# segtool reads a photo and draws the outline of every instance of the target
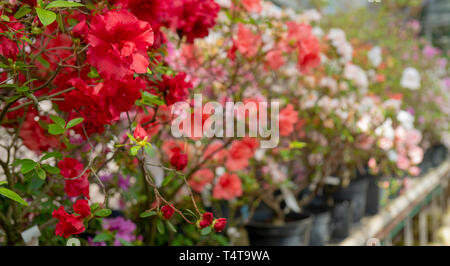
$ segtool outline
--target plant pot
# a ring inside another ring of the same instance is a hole
[[[250,219],[254,222],[266,223],[270,223],[273,219],[275,215],[275,212],[269,207],[264,203],[262,201],[257,207],[254,212],[253,217]]]
[[[335,240],[341,240],[347,237],[350,233],[353,215],[352,212],[352,202],[347,200],[339,202],[336,202],[332,212],[332,238]]]
[[[380,195],[381,193],[380,188],[378,182],[378,178],[374,176],[369,175],[368,177],[367,175],[368,183],[368,184],[366,196],[365,215],[373,215],[377,214],[380,208]]]
[[[361,220],[365,213],[366,202],[368,183],[369,183],[367,178],[359,178],[354,180],[350,183],[348,187],[339,189],[334,195],[334,199],[338,201],[351,201],[353,206],[353,212],[352,221],[356,223]]]
[[[433,167],[437,167],[438,166],[443,162],[444,162],[446,158],[448,153],[448,149],[442,144],[437,144],[439,145],[434,145],[432,148],[432,155],[431,159]]]
[[[275,225],[270,223],[256,222],[250,222],[246,227],[251,247],[252,246],[303,246],[308,245],[312,221],[312,217],[305,214],[294,214],[286,216],[291,220],[282,225]]]
[[[310,240],[309,245],[312,246],[324,246],[330,240],[331,234],[331,224],[332,214],[329,209],[322,209],[322,211],[316,210],[314,211],[312,224],[310,236]]]
[[[305,211],[311,214],[313,218],[311,231],[310,236],[310,246],[323,246],[328,243],[331,237],[331,230],[332,232],[331,223],[332,215],[331,208],[327,205],[327,201],[325,196],[318,195],[305,207]]]

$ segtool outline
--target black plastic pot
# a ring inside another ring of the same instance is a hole
[[[442,144],[437,144],[439,145],[434,145],[432,148],[432,157],[431,159],[433,167],[437,167],[438,166],[443,162],[444,162],[448,154],[448,149]]]
[[[313,214],[313,218],[310,236],[310,240],[309,245],[312,246],[324,246],[330,240],[331,234],[331,224],[332,214],[330,210],[326,209],[322,209],[322,211],[316,210]]]
[[[333,196],[336,201],[351,201],[353,206],[352,221],[356,223],[361,220],[365,213],[366,202],[367,194],[368,183],[369,183],[367,178],[359,178],[351,181],[348,187],[342,188],[335,192]]]
[[[323,195],[317,195],[305,208],[306,212],[311,214],[313,218],[310,236],[310,246],[323,246],[328,243],[331,237],[331,230],[332,232],[331,223],[332,215],[331,208],[327,203],[327,197]]]
[[[294,214],[286,216],[293,221],[289,221],[282,225],[275,225],[270,223],[254,222],[250,222],[246,227],[248,234],[251,247],[252,246],[303,246],[308,245],[312,221],[312,217],[305,214]]]
[[[254,222],[270,223],[273,219],[275,215],[275,212],[269,207],[264,203],[263,202],[258,205],[258,206],[255,210],[255,211],[251,220]]]
[[[332,212],[332,232],[331,237],[335,240],[341,240],[347,237],[350,233],[352,222],[353,215],[352,210],[353,209],[352,202],[347,200],[345,200],[340,202],[336,202]]]
[[[368,184],[366,196],[365,214],[368,215],[374,215],[378,213],[380,208],[380,190],[377,177],[369,175],[369,176],[365,177],[368,179]]]

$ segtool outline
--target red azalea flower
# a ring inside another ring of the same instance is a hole
[[[166,205],[161,208],[161,212],[163,216],[165,219],[169,219],[173,216],[174,212],[174,210],[173,206]]]
[[[241,170],[248,166],[249,160],[253,156],[255,151],[259,144],[256,139],[252,138],[245,138],[241,140],[234,140],[228,153],[227,161],[226,161],[225,165],[230,171],[234,171]]]
[[[220,176],[218,181],[213,190],[213,197],[219,199],[231,200],[232,199],[238,197],[242,195],[242,183],[240,178],[235,174],[224,173],[221,177]]]
[[[88,179],[89,169],[80,177],[75,179],[71,179],[79,176],[83,172],[84,166],[79,162],[75,159],[71,158],[65,158],[57,163],[61,171],[61,175],[66,178],[65,181],[65,192],[71,197],[75,197],[81,195],[86,196],[89,200],[89,184]]]
[[[184,169],[187,165],[188,161],[188,158],[186,154],[182,153],[180,148],[175,148],[173,149],[172,150],[172,154],[173,153],[170,159],[170,161],[171,165],[175,167],[176,170],[180,171]]]
[[[308,72],[312,68],[316,67],[320,65],[320,45],[318,40],[316,36],[312,33],[312,29],[309,24],[292,22],[287,22],[288,30],[287,43],[289,44],[294,43],[295,48],[298,49],[298,61],[299,67],[302,72]]]
[[[16,33],[16,38],[19,39],[23,36],[23,32],[24,26],[20,23],[12,16],[4,15],[5,16],[9,18],[9,22],[3,21],[0,25],[0,54],[7,58],[12,58],[10,59],[16,60],[16,56],[19,52],[19,48],[15,40],[8,37],[9,36],[4,33],[8,32],[12,32]],[[3,15],[3,14],[0,11],[0,15]]]
[[[294,108],[292,104],[288,104],[285,108],[280,111],[279,118],[280,135],[283,136],[289,136],[294,130],[294,126],[295,124],[298,120],[298,112],[294,110]]]
[[[87,58],[89,63],[97,68],[99,74],[108,79],[113,79],[118,80],[133,72],[140,73],[146,73],[149,62],[147,54],[147,48],[153,44],[154,40],[153,30],[148,22],[140,21],[132,14],[124,9],[117,11],[110,11],[102,15],[96,15],[91,22],[87,38],[90,47],[87,53]]]
[[[214,174],[210,169],[204,168],[206,169],[201,169],[195,172],[192,176],[189,181],[189,184],[193,190],[199,193],[201,193],[206,185],[211,183],[214,178]]]
[[[186,36],[187,43],[193,43],[194,39],[206,37],[209,33],[208,30],[214,26],[220,9],[220,6],[212,0],[173,0],[170,9],[170,20],[168,23],[170,27],[175,29],[179,35]]]
[[[66,238],[70,236],[71,235],[79,234],[85,231],[85,228],[83,224],[83,217],[79,216],[76,216],[72,214],[69,214],[65,211],[63,206],[60,206],[58,210],[54,210],[52,214],[53,217],[59,220],[58,224],[56,226],[55,234],[59,236],[62,236]]]
[[[180,72],[174,77],[163,74],[162,81],[157,84],[158,89],[164,96],[167,105],[171,105],[177,102],[185,101],[189,96],[189,91],[192,87],[192,83],[185,81],[186,77],[186,73]]]
[[[139,141],[140,140],[145,140],[143,139],[147,138],[147,132],[142,128],[140,124],[138,124],[134,131],[134,138]]]
[[[74,212],[75,212],[81,215],[83,218],[88,216],[91,214],[91,210],[87,200],[83,199],[78,199],[73,206]]]
[[[50,123],[52,121],[47,117],[38,115],[37,111],[34,108],[29,110],[23,123],[19,133],[20,138],[23,140],[23,144],[29,149],[39,153],[46,151],[52,148],[57,148],[59,145],[59,139],[57,136],[51,135],[45,130],[41,126],[39,123],[40,122]],[[38,123],[35,119],[37,116],[39,119]]]
[[[237,36],[233,38],[233,41],[234,45],[239,52],[243,55],[248,58],[255,56],[258,51],[259,47],[261,44],[261,39],[260,35],[253,33],[252,30],[247,27],[244,24],[240,23],[238,25],[238,29]]]
[[[203,214],[202,219],[203,220],[200,220],[198,224],[200,228],[201,229],[202,229],[206,227],[211,225],[213,221],[214,218],[212,213],[211,212],[207,212]]]
[[[226,226],[227,222],[227,219],[225,218],[219,218],[214,221],[214,226],[213,226],[215,231],[217,232],[221,232]]]

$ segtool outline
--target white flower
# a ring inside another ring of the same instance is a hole
[[[333,28],[333,30],[332,28],[327,36],[331,41],[332,44],[336,49],[339,55],[342,57],[340,61],[344,64],[352,60],[353,48],[349,42],[348,44],[345,33],[342,29],[337,29]]]
[[[396,152],[397,151],[391,150],[388,152],[388,157],[390,161],[394,162],[398,160],[397,159],[398,156]]]
[[[403,88],[407,88],[411,90],[416,90],[420,88],[421,78],[419,73],[416,68],[409,67],[405,69],[402,75],[401,81],[401,85]]]
[[[363,132],[365,132],[369,131],[371,123],[371,117],[368,115],[363,115],[363,116],[357,123],[357,127]]]
[[[366,90],[367,90],[368,86],[368,78],[366,72],[358,66],[355,65],[350,63],[345,66],[344,73],[344,77],[349,80],[352,80],[357,87],[362,90],[363,90],[363,95]]]
[[[381,64],[382,60],[382,49],[378,46],[374,46],[368,53],[368,57],[371,63],[374,67],[378,67]]]
[[[306,10],[301,16],[303,18],[304,18],[310,22],[313,21],[317,22],[320,21],[321,17],[321,14],[315,9],[308,9],[310,10]]]
[[[403,127],[407,129],[413,129],[414,127],[414,116],[409,113],[409,112],[402,110],[401,109],[397,115],[397,118]]]
[[[392,121],[389,117],[382,125],[375,130],[375,134],[379,136],[383,136],[384,137],[393,140],[395,136],[395,131],[393,127],[392,126]]]

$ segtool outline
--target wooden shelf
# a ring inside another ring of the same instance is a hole
[[[410,229],[409,225],[412,217],[419,213],[423,207],[430,203],[437,195],[442,194],[444,188],[446,188],[450,174],[450,160],[448,160],[422,177],[416,178],[412,178],[412,183],[410,188],[403,194],[389,202],[377,215],[363,218],[360,225],[353,229],[349,237],[348,237],[338,244],[341,246],[364,246],[370,238],[374,238],[378,239],[382,242],[389,243],[391,237],[404,228]]]

